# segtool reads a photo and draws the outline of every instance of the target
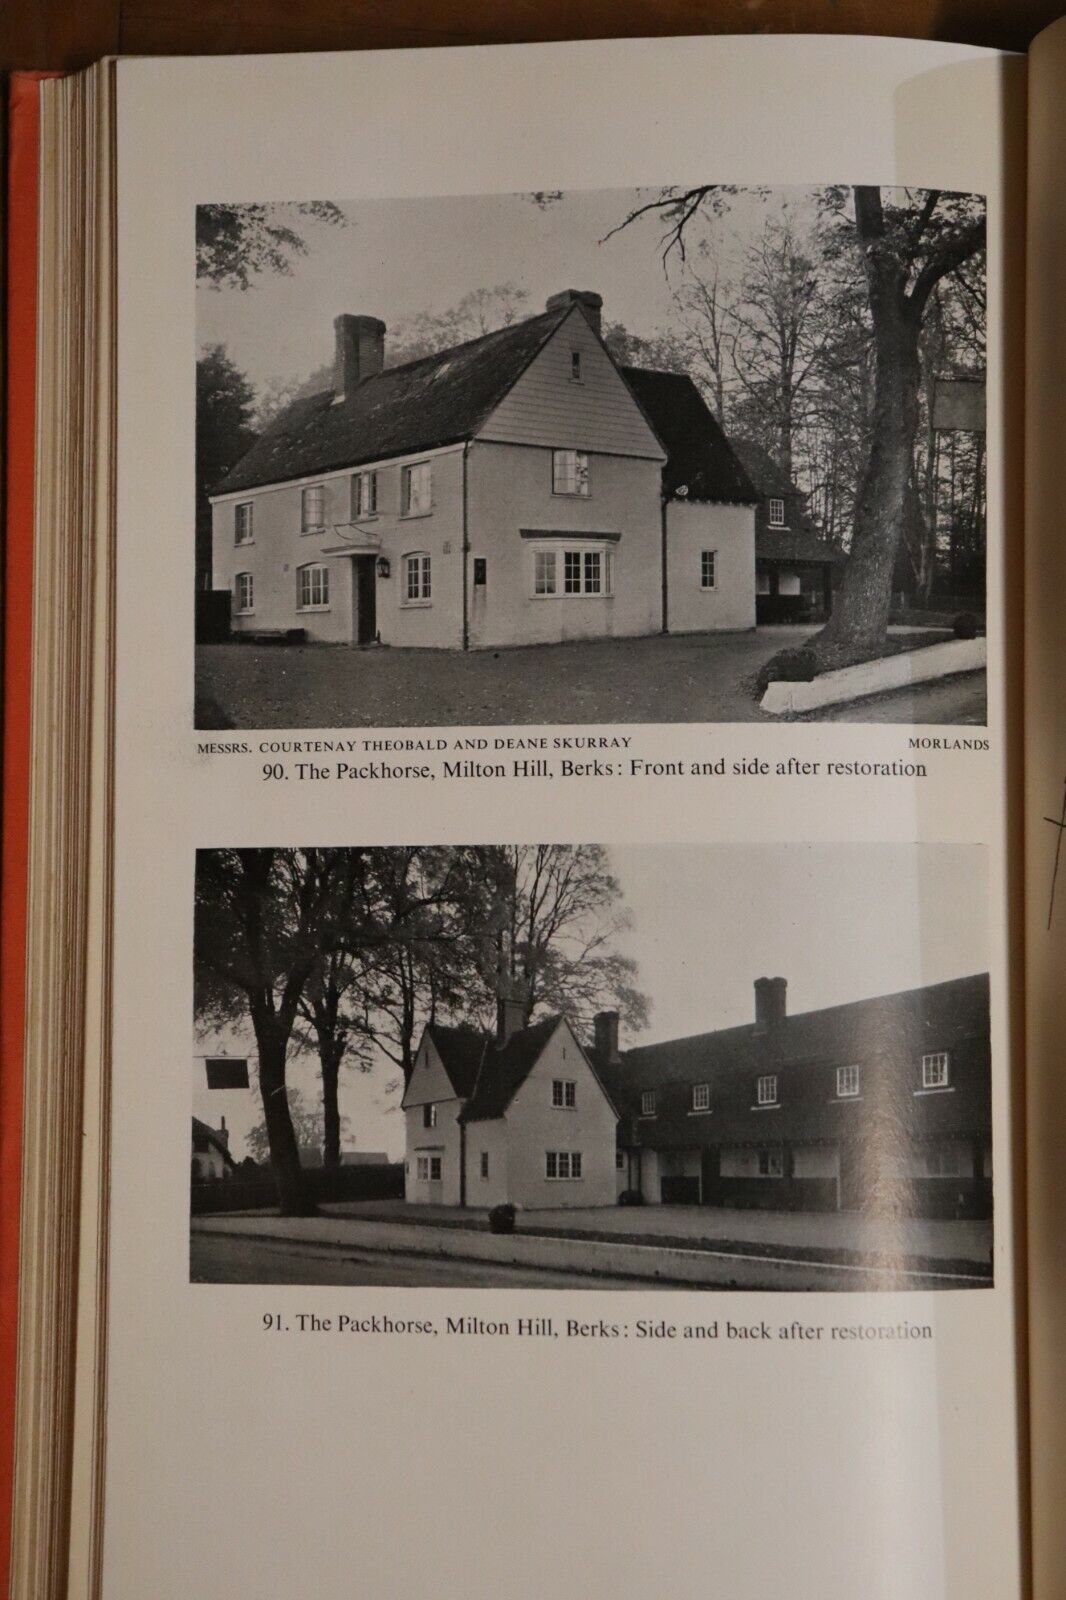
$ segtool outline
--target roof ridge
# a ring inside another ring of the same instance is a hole
[[[926,994],[930,991],[989,977],[988,971],[979,971],[929,984],[921,984],[901,989],[801,1011],[787,1013],[784,1019],[786,1023],[855,1007],[917,994]],[[625,1057],[644,1052],[680,1045],[724,1034],[754,1030],[756,1026],[754,1021],[705,1030],[652,1043],[634,1046],[623,1053]]]

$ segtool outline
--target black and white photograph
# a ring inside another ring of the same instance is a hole
[[[196,727],[230,729],[837,720],[915,724],[983,724],[986,720],[986,205],[981,195],[864,185],[760,189],[715,183],[702,186],[196,207]]]
[[[197,852],[191,1105],[190,1272],[193,1282],[475,1287],[865,1291],[986,1288],[992,1285],[992,1116],[985,851],[976,845],[530,845],[215,849]]]

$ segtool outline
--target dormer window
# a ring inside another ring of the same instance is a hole
[[[783,498],[770,498],[768,502],[768,522],[770,527],[785,528],[785,502]]]
[[[950,1058],[948,1052],[936,1052],[921,1056],[922,1089],[941,1089],[948,1088],[950,1083]]]

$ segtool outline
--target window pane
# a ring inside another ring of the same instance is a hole
[[[571,1152],[571,1174],[572,1178],[577,1179],[581,1177],[581,1172],[582,1156],[581,1152]]]
[[[714,588],[716,580],[716,551],[702,551],[701,556],[701,583],[703,588]]]
[[[565,551],[564,556],[564,591],[568,594],[576,594],[581,592],[581,553],[576,551]]]
[[[556,1159],[555,1152],[549,1151],[546,1154],[546,1178],[554,1178],[556,1175]]]
[[[551,595],[556,593],[556,578],[555,551],[536,551],[534,556],[535,572],[534,592],[538,595]]]
[[[302,497],[302,526],[305,531],[321,527],[324,520],[324,486],[318,485],[303,489]]]
[[[600,552],[586,552],[584,558],[585,592],[597,594],[601,592],[602,573],[602,560]]]

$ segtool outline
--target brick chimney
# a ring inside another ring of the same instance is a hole
[[[550,296],[546,303],[546,310],[555,310],[565,305],[580,304],[587,319],[596,333],[601,333],[603,299],[597,292],[587,290],[567,289]]]
[[[503,1049],[517,1033],[525,1027],[524,1002],[516,984],[499,993],[497,1000],[497,1018],[496,1041],[497,1048]]]
[[[335,342],[334,393],[337,400],[347,399],[362,380],[381,371],[383,367],[385,324],[375,317],[347,314],[334,318]]]
[[[619,1014],[615,1009],[597,1013],[594,1017],[594,1047],[598,1055],[612,1065],[616,1064],[620,1061],[619,1046]]]
[[[755,1007],[755,1032],[766,1033],[784,1023],[787,1013],[787,980],[782,977],[761,977],[754,981]]]

